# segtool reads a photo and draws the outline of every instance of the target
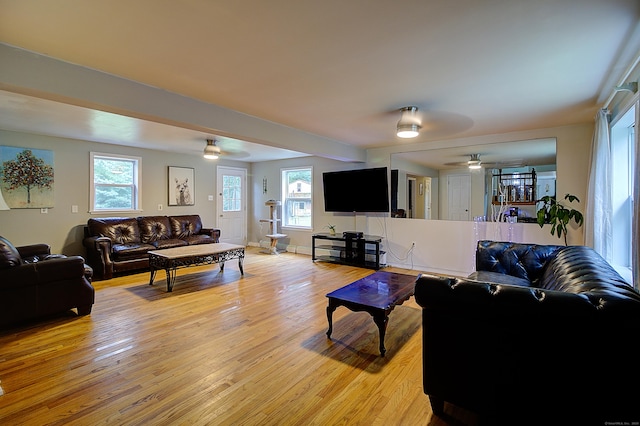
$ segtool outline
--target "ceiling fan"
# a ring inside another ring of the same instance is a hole
[[[479,153],[465,155],[470,158],[466,161],[457,162],[445,163],[446,166],[454,166],[463,167],[465,166],[472,170],[476,170],[482,167],[487,168],[508,168],[521,167],[526,165],[525,159],[514,159],[510,158],[507,160],[502,160],[498,159],[491,162],[482,161]]]
[[[215,138],[211,139],[206,139],[207,144],[204,149],[204,158],[211,159],[216,159],[222,156],[229,157],[240,158],[245,157],[249,155],[249,153],[238,148],[233,146],[233,140],[219,140]]]

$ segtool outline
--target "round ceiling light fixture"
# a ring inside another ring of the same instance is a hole
[[[413,138],[418,136],[421,128],[421,123],[417,113],[418,108],[414,106],[409,106],[401,109],[401,117],[397,124],[397,136],[401,138]]]
[[[204,153],[204,158],[209,159],[218,159],[221,151],[219,147],[216,144],[216,140],[214,139],[207,139],[207,145],[205,146]]]

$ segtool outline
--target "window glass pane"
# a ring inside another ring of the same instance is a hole
[[[283,196],[284,200],[282,207],[282,220],[284,226],[312,228],[312,168],[305,168],[303,169],[288,169],[282,171]]]
[[[241,211],[241,195],[242,191],[241,182],[241,177],[237,176],[227,175],[223,175],[223,212],[237,211]]]
[[[132,184],[134,180],[134,164],[130,161],[115,160],[100,158],[96,158],[94,164],[94,180],[96,184],[103,183],[126,184]]]
[[[132,187],[122,187],[110,186],[96,185],[95,192],[95,209],[133,209],[133,192]]]
[[[140,201],[141,192],[138,186],[141,160],[139,157],[127,157],[116,155],[111,156],[91,153],[91,168],[92,172],[90,176],[92,196],[91,201],[91,211],[130,211],[138,209]]]

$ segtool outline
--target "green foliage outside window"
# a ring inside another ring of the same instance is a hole
[[[131,160],[123,159],[124,160],[94,157],[94,174],[95,206],[96,210],[126,210],[135,209],[135,162]]]

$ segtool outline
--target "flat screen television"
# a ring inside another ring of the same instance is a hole
[[[386,167],[330,172],[323,172],[323,180],[325,211],[330,212],[389,212],[388,176]]]

